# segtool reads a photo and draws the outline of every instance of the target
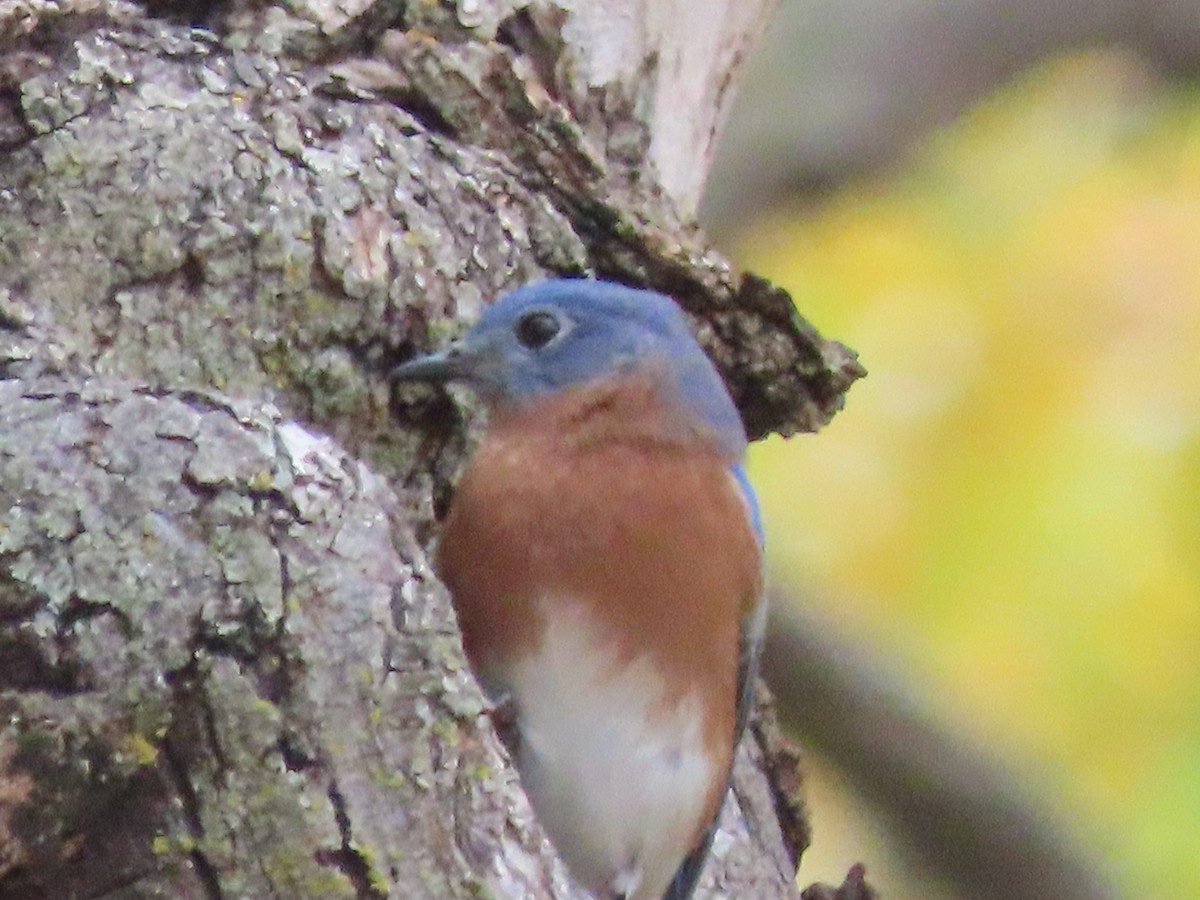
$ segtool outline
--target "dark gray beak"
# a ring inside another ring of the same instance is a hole
[[[466,375],[465,359],[460,347],[456,342],[443,351],[417,357],[394,368],[390,373],[389,378],[394,381],[416,381],[442,383],[461,378]]]

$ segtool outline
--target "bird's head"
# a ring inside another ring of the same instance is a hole
[[[494,409],[529,402],[546,395],[580,387],[601,378],[645,370],[662,373],[665,401],[681,404],[683,410],[711,430],[723,445],[741,451],[746,439],[741,419],[715,368],[693,336],[681,310],[673,300],[656,293],[595,280],[549,280],[522,287],[496,301],[463,337],[442,351],[405,362],[392,372],[395,379],[437,382],[459,381],[471,387]]]

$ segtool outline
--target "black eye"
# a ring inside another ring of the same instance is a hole
[[[561,328],[558,318],[549,312],[534,310],[526,313],[519,318],[514,329],[518,341],[528,349],[540,349],[550,342],[559,332]]]

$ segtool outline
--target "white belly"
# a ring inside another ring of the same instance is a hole
[[[659,900],[693,842],[715,772],[713,764],[703,749],[700,700],[694,695],[672,710],[662,707],[663,682],[648,659],[638,659],[617,670],[615,656],[600,649],[586,620],[562,621],[563,606],[556,606],[559,617],[553,620],[540,647],[506,675],[507,685],[517,706],[520,741],[517,763],[523,786],[539,818],[574,877],[600,898],[623,894],[631,900]]]

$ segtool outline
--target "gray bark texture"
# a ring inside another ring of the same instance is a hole
[[[602,276],[669,292],[687,308],[755,434],[817,429],[861,370],[847,349],[821,339],[777,288],[733,270],[690,224],[699,188],[673,167],[706,166],[712,143],[674,154],[652,146],[672,78],[699,78],[683,50],[663,58],[647,25],[635,66],[602,67],[571,4],[344,2],[128,4],[98,0],[0,1],[0,898],[575,898],[529,811],[462,659],[452,612],[425,556],[478,416],[419,387],[392,392],[385,376],[394,363],[459,331],[499,292],[545,274]],[[807,828],[793,791],[794,758],[762,715],[744,746],[700,897],[786,898]],[[728,3],[726,54],[715,56],[689,130],[714,136],[729,94],[730,68],[754,36],[766,5]],[[655,4],[630,1],[623,12],[636,23]]]

